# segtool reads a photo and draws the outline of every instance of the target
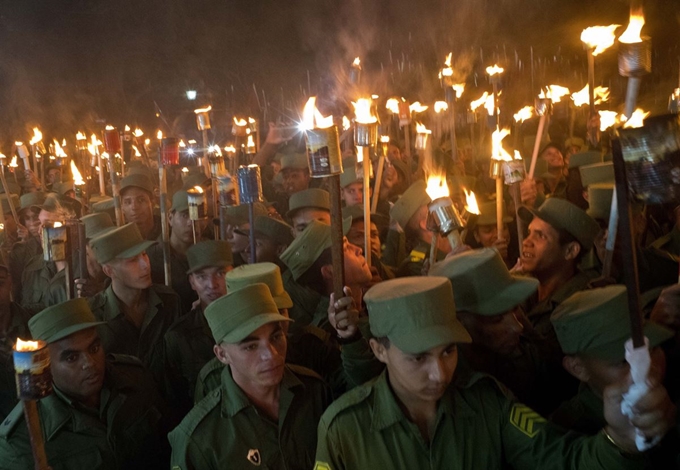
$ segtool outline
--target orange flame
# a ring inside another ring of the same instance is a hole
[[[235,145],[229,145],[224,148],[225,152],[234,154],[236,150],[234,146]]]
[[[342,126],[343,130],[347,130],[349,129],[351,125],[350,120],[346,117],[348,116],[343,116],[342,121]]]
[[[105,130],[113,130],[115,129],[114,126],[110,125],[106,125]]]
[[[617,112],[613,111],[603,110],[598,111],[600,118],[600,131],[604,132],[604,131],[613,126],[617,123],[618,116]]]
[[[460,98],[462,95],[465,89],[465,83],[458,83],[460,84],[455,84],[452,86],[455,92],[456,96],[456,98]]]
[[[86,135],[83,133],[79,131],[76,135],[76,139],[80,141],[81,140],[86,140]]]
[[[17,157],[15,154],[11,160],[10,164],[8,165],[13,168],[19,167],[18,166],[17,161]]]
[[[506,128],[502,129],[497,128],[492,134],[492,156],[491,158],[495,160],[510,161],[513,159],[505,150],[502,145],[502,141],[506,136],[510,134],[510,130]]]
[[[517,122],[523,122],[528,119],[530,119],[533,115],[534,111],[534,107],[532,106],[525,106],[516,113],[514,115],[514,120]]]
[[[315,105],[316,97],[314,96],[309,98],[303,110],[303,121],[301,126],[303,130],[311,130],[315,128],[320,128],[322,129],[331,127],[333,124],[333,116],[324,117],[318,110]]]
[[[572,94],[571,98],[573,101],[575,106],[582,106],[589,103],[589,85],[587,84],[583,89],[578,92]],[[608,101],[610,94],[609,89],[606,87],[597,86],[594,90],[595,105],[601,104],[603,102]]]
[[[361,62],[360,57],[356,57],[353,62],[352,66],[355,67],[360,68]]]
[[[378,118],[372,114],[372,98],[360,98],[356,102],[352,102],[355,110],[355,119],[357,123],[364,124],[373,124],[377,122]]]
[[[396,98],[391,98],[387,100],[386,105],[386,109],[390,111],[394,114],[399,114],[399,100]]]
[[[621,121],[625,121],[623,128],[637,128],[642,127],[644,123],[644,119],[649,116],[650,112],[646,112],[640,108],[637,108],[633,113],[629,119],[625,120],[625,116],[621,116]]]
[[[472,111],[476,111],[479,107],[486,103],[487,100],[489,96],[489,92],[484,92],[482,96],[478,99],[474,100],[470,103],[470,107]]]
[[[53,139],[54,146],[55,150],[55,155],[56,157],[65,158],[67,157],[67,155],[60,144],[59,143],[56,139]]]
[[[433,132],[432,131],[427,129],[422,123],[416,123],[416,132],[420,134],[430,134]]]
[[[83,179],[81,174],[78,169],[73,160],[70,160],[70,165],[73,177],[74,183],[77,187],[86,183]]]
[[[435,113],[440,113],[444,111],[448,110],[448,104],[444,101],[436,101],[434,104],[434,109]]]
[[[207,113],[207,112],[211,111],[212,108],[210,104],[206,107],[197,109],[194,110],[195,114]]]
[[[381,135],[383,136],[380,136],[380,142],[383,143],[389,143],[390,141],[390,137],[385,135]]]
[[[589,47],[593,49],[592,56],[597,56],[612,46],[615,41],[615,31],[620,25],[616,24],[614,25],[589,27],[582,31],[580,39],[584,43]]]
[[[465,188],[463,188],[465,195],[466,199],[465,210],[469,213],[479,215],[480,213],[476,197],[473,191],[469,191]]]
[[[409,106],[409,109],[411,113],[421,113],[428,109],[428,106],[426,106],[422,105],[419,101],[416,101]]]
[[[248,135],[246,146],[249,151],[254,151],[256,147],[254,140],[252,135]]]
[[[163,132],[160,130],[158,130],[156,136],[158,140],[164,139],[163,138]]]
[[[17,341],[15,346],[15,350],[19,352],[24,352],[37,351],[39,348],[39,341],[24,341],[17,337]]]
[[[247,121],[246,120],[242,118],[238,119],[235,117],[233,117],[233,121],[236,126],[242,127],[247,125]]]
[[[501,67],[496,64],[493,65],[486,68],[486,73],[490,75],[490,76],[499,75],[503,73],[505,69]]]
[[[568,95],[570,92],[568,88],[562,86],[556,85],[549,85],[546,89],[541,91],[539,98],[543,99],[547,98],[552,100],[554,104],[555,103],[559,103],[562,97]]]
[[[433,201],[440,198],[449,196],[449,189],[446,182],[446,175],[435,175],[437,174],[428,176],[426,191],[428,195]]]
[[[40,130],[36,127],[34,127],[33,130],[34,135],[33,136],[30,141],[30,145],[34,145],[41,141],[43,137],[43,135]]]
[[[136,137],[140,137],[144,135],[143,131],[141,129],[137,128],[136,128],[133,134]]]
[[[645,23],[644,17],[641,11],[637,12],[631,13],[629,23],[627,28],[624,32],[619,38],[619,43],[627,43],[629,44],[642,42],[641,34],[641,30]]]

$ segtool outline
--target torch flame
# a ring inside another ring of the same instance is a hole
[[[0,159],[5,159],[7,158],[5,154],[0,153]]]
[[[193,190],[203,195],[204,191],[202,187],[197,185],[192,188]]]
[[[514,159],[517,160],[522,160],[522,157],[519,151],[517,150],[515,150],[514,153]]]
[[[383,143],[389,143],[390,141],[390,137],[386,135],[382,135],[381,137],[380,135],[380,142]]]
[[[590,48],[594,49],[592,53],[594,57],[600,54],[612,46],[615,41],[615,30],[621,25],[615,24],[616,25],[590,27],[583,30],[580,37],[582,42],[584,43]]]
[[[460,98],[462,95],[465,89],[465,83],[458,83],[460,84],[455,84],[452,86],[455,92],[456,96],[456,98]]]
[[[211,105],[206,106],[208,107],[196,109],[194,110],[195,114],[207,113],[207,112],[211,111],[212,108]]]
[[[106,125],[105,130],[114,130],[115,128],[111,125]]]
[[[318,110],[315,105],[316,97],[314,96],[309,98],[303,110],[303,121],[301,126],[303,130],[311,130],[315,128],[319,128],[322,129],[331,127],[333,124],[333,116],[324,117]]]
[[[222,153],[220,147],[217,145],[213,145],[209,147],[209,152],[211,152],[218,156],[222,156]]]
[[[225,152],[230,153],[235,153],[236,149],[235,149],[234,145],[229,145],[224,148]]]
[[[73,177],[74,183],[77,187],[78,186],[85,184],[85,182],[82,177],[82,176],[73,160],[71,160],[70,165]]]
[[[514,115],[514,120],[517,122],[523,122],[528,119],[532,118],[534,111],[534,107],[532,106],[526,106],[521,109],[515,114]]]
[[[135,155],[133,156],[137,157],[141,157],[141,154],[138,149],[136,145],[133,144],[132,147],[133,151],[134,149]]]
[[[513,159],[511,155],[506,152],[502,145],[502,141],[506,136],[510,134],[510,130],[506,128],[502,129],[497,128],[492,134],[492,156],[491,158],[495,160],[510,161]]]
[[[433,132],[432,131],[427,129],[422,123],[416,123],[416,132],[420,134],[430,134]]]
[[[493,65],[486,68],[486,73],[490,75],[490,76],[499,75],[503,73],[505,69],[501,67],[496,64]]]
[[[249,150],[250,149],[254,150],[256,146],[252,135],[248,135],[246,146]]]
[[[449,189],[447,185],[445,175],[438,175],[434,174],[429,176],[427,182],[427,186],[426,191],[428,195],[433,201],[440,198],[449,196]]]
[[[158,140],[164,139],[163,138],[163,132],[160,130],[158,130],[156,136]]]
[[[24,341],[17,337],[17,341],[14,349],[18,352],[24,352],[37,351],[39,348],[39,341]]]
[[[439,78],[446,77],[451,77],[453,74],[453,70],[451,66],[452,55],[451,51],[447,56],[445,62],[445,66],[439,73]]]
[[[476,111],[479,107],[486,103],[487,100],[489,96],[488,92],[484,92],[482,96],[478,99],[474,100],[470,103],[470,107],[472,111]]]
[[[54,222],[53,226],[54,228],[58,228],[63,226],[62,222]]]
[[[55,150],[55,156],[58,157],[63,158],[67,157],[67,155],[60,144],[59,143],[56,139],[53,139],[54,146]]]
[[[627,43],[629,44],[642,42],[641,34],[641,30],[645,23],[644,17],[641,11],[637,12],[631,13],[629,23],[627,28],[624,32],[619,38],[619,43]]]
[[[570,92],[568,88],[557,85],[549,85],[544,91],[543,89],[539,95],[540,100],[546,98],[551,99],[555,103],[559,103],[562,97],[568,95]]]
[[[144,135],[143,131],[141,129],[137,128],[136,128],[133,134],[134,136],[138,138]]]
[[[444,101],[436,101],[434,104],[434,109],[435,113],[440,113],[444,111],[448,110],[448,104]]]
[[[19,167],[18,166],[17,161],[17,157],[15,154],[11,160],[10,164],[8,165],[13,168]]]
[[[124,130],[126,132],[130,132],[131,129],[129,125],[125,125]]]
[[[34,127],[33,130],[34,135],[33,136],[30,141],[30,145],[34,145],[41,141],[43,137],[43,136],[40,130],[36,127]]]
[[[486,109],[489,116],[493,116],[494,114],[494,97],[493,95],[489,95],[486,100],[484,104],[485,109]],[[499,97],[502,92],[499,92],[498,95]],[[500,110],[499,108],[499,112],[500,114]]]
[[[600,118],[600,131],[604,132],[606,130],[616,124],[618,115],[615,111],[600,110],[598,111]]]
[[[394,114],[399,114],[399,100],[396,98],[391,98],[387,100],[386,105],[386,109],[390,111]]]
[[[92,156],[97,155],[98,146],[101,145],[101,141],[99,141],[96,135],[92,133],[91,137],[91,141],[88,144],[88,150]]]
[[[480,213],[476,197],[473,191],[469,191],[465,188],[463,188],[465,195],[466,199],[465,210],[469,213],[479,215]]]
[[[17,141],[15,141],[15,146],[20,147],[23,145],[23,142]]]
[[[361,64],[361,62],[360,57],[356,57],[353,62],[352,66],[355,67],[359,68]]]
[[[572,94],[571,97],[574,103],[574,105],[579,107],[589,103],[589,85],[587,84],[583,89],[578,92]],[[594,90],[595,105],[601,104],[603,102],[608,101],[610,94],[609,89],[606,87],[597,86]]]
[[[342,121],[342,126],[343,130],[348,130],[350,127],[351,126],[350,121],[347,117],[348,116],[343,116]]]
[[[621,115],[621,120],[625,121],[624,128],[638,128],[643,126],[644,119],[649,116],[650,112],[646,112],[640,108],[637,108],[628,120],[625,120],[625,116]]]
[[[76,139],[79,141],[82,140],[86,140],[86,135],[83,133],[79,131],[76,135]]]
[[[238,119],[235,117],[233,117],[233,121],[236,126],[238,126],[242,127],[247,125],[247,121],[246,120],[242,118]]]
[[[352,102],[355,110],[355,119],[357,123],[364,124],[372,124],[377,122],[378,118],[372,114],[372,98],[360,98],[356,102]]]
[[[416,101],[409,106],[409,109],[411,113],[421,113],[428,109],[428,106],[426,106],[422,105],[419,101]]]
[[[452,56],[452,52],[450,52],[447,56],[445,62],[445,64],[447,67],[451,67]]]

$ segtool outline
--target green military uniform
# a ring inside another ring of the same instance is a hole
[[[278,422],[273,421],[257,409],[233,378],[230,367],[223,367],[221,387],[213,391],[195,406],[178,427],[168,435],[172,448],[172,466],[178,469],[220,468],[248,468],[252,465],[273,469],[300,469],[312,467],[316,436],[314,426],[332,399],[330,390],[317,375],[306,369],[293,366],[285,366],[279,388],[279,401]],[[208,306],[206,316],[216,343],[237,344],[259,328],[269,323],[287,321],[280,313],[266,284],[256,283],[231,292]]]
[[[52,280],[57,273],[56,263],[43,260],[43,253],[39,253],[29,259],[22,275],[21,286],[21,305],[28,310],[35,313],[41,310],[47,306],[47,295],[49,286]]]
[[[22,280],[24,271],[27,265],[27,261],[38,255],[42,255],[42,246],[39,239],[31,236],[27,240],[18,242],[13,245],[8,257],[8,265],[12,279],[14,297],[16,302],[21,302]]]
[[[429,257],[431,244],[421,240],[419,240],[415,247],[411,251],[406,259],[403,260],[396,273],[398,277],[409,276],[421,276],[423,273],[423,265],[425,260],[429,260]],[[436,261],[438,262],[444,260],[447,254],[438,249],[437,248],[436,253]]]
[[[13,362],[13,348],[18,337],[24,340],[32,339],[28,326],[28,321],[30,317],[30,313],[13,301],[9,306],[9,312],[10,322],[7,330],[4,334],[0,334],[0,420],[4,419],[10,412],[18,401],[15,383],[15,374]]]
[[[383,259],[389,266],[398,266],[397,276],[412,275],[421,275],[423,261],[429,257],[429,245],[421,240],[406,240],[405,235],[391,228],[386,239],[386,249]],[[430,204],[431,200],[426,191],[427,186],[424,181],[418,180],[411,185],[395,203],[390,210],[390,219],[397,224],[404,231],[407,227],[409,222],[422,206]],[[415,243],[415,247],[405,259],[401,256],[406,250],[405,246],[409,243]]]

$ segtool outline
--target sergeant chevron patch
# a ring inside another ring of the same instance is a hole
[[[523,433],[532,439],[541,429],[535,429],[535,424],[547,422],[542,416],[527,406],[520,403],[515,403],[512,408],[510,414],[510,422]]]

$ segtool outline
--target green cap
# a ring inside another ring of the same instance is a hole
[[[53,184],[52,186],[52,190],[58,194],[60,196],[64,196],[67,192],[75,190],[74,189],[74,185],[73,181],[67,181],[65,182],[58,182]]]
[[[171,211],[181,212],[189,210],[188,199],[188,194],[186,190],[182,189],[175,192],[172,197],[172,202]]]
[[[143,239],[137,225],[133,223],[129,223],[123,226],[101,234],[90,241],[90,245],[95,255],[97,262],[103,265],[115,259],[127,259],[138,255],[143,252],[156,242]]]
[[[249,207],[247,203],[235,206],[228,206],[225,211],[225,220],[227,224],[234,226],[238,226],[249,222]],[[266,206],[262,203],[253,203],[253,210],[255,218],[259,216],[268,216],[268,211]]]
[[[331,247],[331,226],[317,221],[312,221],[303,231],[288,247],[280,256],[281,261],[287,266],[296,281],[308,270],[326,249]],[[351,226],[351,218],[343,219],[343,233],[346,234]]]
[[[585,188],[592,184],[601,183],[609,183],[613,184],[615,182],[613,162],[605,162],[596,164],[581,166],[579,169],[581,177],[582,186]]]
[[[303,153],[294,153],[292,154],[286,154],[281,157],[281,170],[288,169],[309,169],[307,155]]]
[[[85,226],[85,234],[87,239],[92,239],[108,230],[116,228],[112,220],[108,213],[103,212],[101,213],[94,213],[81,217],[81,221]]]
[[[599,232],[600,228],[596,221],[592,218],[584,211],[573,204],[563,199],[553,197],[548,199],[537,209],[530,208],[526,206],[521,206],[518,210],[518,214],[522,220],[528,223],[532,220],[534,216],[543,220],[558,230],[563,229],[574,237],[583,247],[587,251],[591,249],[595,238]]]
[[[255,237],[258,238],[268,238],[275,244],[288,246],[293,240],[293,228],[286,223],[276,218],[267,216],[257,216],[254,223]]]
[[[182,188],[185,190],[197,186],[202,186],[207,183],[210,179],[205,173],[202,167],[191,167],[193,168],[197,168],[197,170],[190,171],[182,180]]]
[[[20,197],[20,210],[28,209],[34,206],[39,206],[44,203],[46,197],[45,193],[38,191],[34,192],[31,192],[24,194]]]
[[[358,171],[357,166],[357,162],[356,158],[353,157],[349,158],[343,159],[343,172],[340,176],[340,185],[342,189],[353,183],[359,182],[363,182],[363,171]]]
[[[29,329],[34,340],[40,340],[50,343],[57,341],[79,331],[105,323],[106,322],[98,322],[92,312],[85,297],[71,300],[46,308],[31,318],[28,322]]]
[[[230,246],[227,241],[215,240],[207,240],[196,243],[187,249],[187,259],[189,267],[187,274],[193,273],[199,270],[209,267],[227,267],[233,265],[233,256]]]
[[[568,169],[579,168],[583,166],[597,164],[602,162],[602,154],[598,151],[588,151],[584,152],[576,153],[570,156]]]
[[[247,286],[260,283],[267,285],[274,301],[278,309],[291,308],[293,305],[291,298],[284,288],[280,268],[274,263],[265,262],[265,263],[246,264],[238,267],[226,274],[227,292],[237,291]]]
[[[490,247],[478,250],[472,250],[453,256],[433,265],[429,272],[429,276],[439,276],[449,278],[453,287],[453,294],[457,310],[485,316],[491,316],[500,315],[511,310],[524,301],[538,289],[539,281],[533,278],[512,275],[508,270],[499,253]]]
[[[311,188],[295,193],[289,198],[289,209],[286,215],[290,219],[297,210],[304,208],[315,208],[330,211],[330,196],[328,192],[324,190],[316,188]]]
[[[227,343],[232,344],[240,342],[256,330],[265,324],[290,320],[279,313],[278,308],[266,284],[256,283],[228,293],[213,302],[206,308],[204,313],[216,343]]]
[[[486,202],[479,205],[480,215],[475,218],[471,217],[470,222],[468,229],[471,230],[478,225],[496,225],[497,221],[496,219],[497,209],[495,200],[490,202]],[[508,223],[512,221],[512,217],[506,215],[503,219],[503,223]]]
[[[406,227],[409,221],[420,207],[427,205],[432,202],[430,196],[426,193],[427,184],[422,180],[418,180],[413,183],[395,203],[390,210],[390,218],[398,222],[402,229]]]
[[[115,205],[113,198],[107,197],[91,205],[94,212],[108,212],[115,209]]]
[[[613,197],[614,185],[603,183],[593,184],[588,186],[588,201],[589,207],[587,211],[587,214],[594,219],[600,219],[605,221],[605,222],[609,220],[612,197]]]
[[[7,193],[3,193],[0,197],[3,213],[4,214],[10,214],[11,210],[8,200],[6,196]],[[8,194],[9,197],[10,198],[15,209],[20,207],[20,199],[18,195],[14,194]]]
[[[398,348],[408,354],[418,354],[436,347],[452,343],[471,343],[471,337],[456,317],[456,310],[450,281],[443,277],[405,277],[382,282],[370,288],[364,297],[368,310],[371,334],[377,338],[386,337]]]
[[[121,196],[126,188],[135,187],[145,190],[152,195],[154,190],[153,184],[150,178],[144,174],[131,174],[123,178],[120,182],[120,190]]]
[[[559,305],[550,318],[563,352],[568,355],[584,355],[612,361],[622,361],[625,357],[624,343],[631,337],[631,332],[626,287],[622,285],[610,285],[610,286],[577,292]],[[649,347],[654,347],[674,336],[672,331],[652,322],[647,321],[643,329],[645,335],[649,340]]]

